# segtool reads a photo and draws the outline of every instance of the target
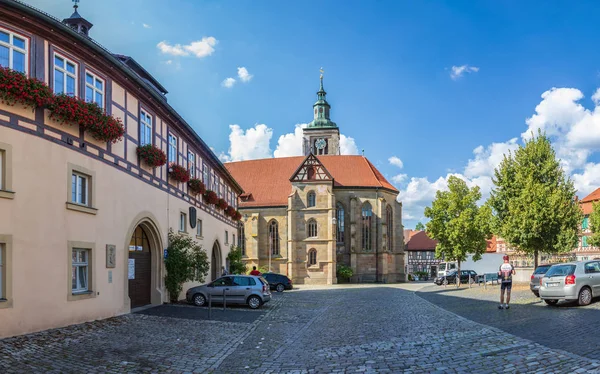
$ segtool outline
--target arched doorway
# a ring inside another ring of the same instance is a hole
[[[221,253],[219,244],[216,240],[215,242],[212,249],[211,258],[211,280],[214,280],[218,278],[221,274],[221,266],[222,268],[221,259]]]
[[[151,304],[152,261],[152,250],[149,239],[148,234],[141,224],[136,228],[131,238],[129,246],[128,265],[128,283],[129,297],[131,301],[131,308],[133,308]]]

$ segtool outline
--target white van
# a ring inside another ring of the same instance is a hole
[[[441,262],[438,266],[437,276],[440,277],[446,276],[451,270],[455,270],[457,267],[457,263],[455,262]]]

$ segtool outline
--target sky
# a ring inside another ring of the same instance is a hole
[[[539,129],[549,135],[566,173],[571,177],[581,198],[600,186],[600,49],[596,47],[600,5],[595,1],[441,1],[349,0],[307,1],[127,0],[80,1],[79,13],[95,25],[89,35],[114,53],[131,55],[168,89],[168,100],[223,161],[297,155],[301,153],[301,126],[311,121],[321,66],[332,118],[340,127],[343,154],[365,154],[399,190],[405,228],[410,228],[423,219],[424,208],[431,204],[437,190],[446,188],[449,175],[456,175],[481,188],[484,200],[493,187],[492,174],[506,152],[515,149]],[[69,0],[24,0],[61,19],[73,13]]]

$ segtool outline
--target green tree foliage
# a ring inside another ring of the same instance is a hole
[[[338,263],[336,269],[336,276],[338,279],[338,281],[342,280],[343,281],[347,281],[352,277],[354,273],[352,268],[347,266],[343,264]]]
[[[424,223],[418,222],[415,227],[415,230],[420,231],[425,230],[425,226],[422,224]]]
[[[465,181],[452,175],[448,181],[448,191],[436,191],[436,199],[432,202],[432,206],[425,209],[425,216],[430,219],[426,226],[426,231],[428,236],[438,241],[436,248],[436,258],[443,258],[447,261],[457,261],[459,275],[462,262],[466,260],[468,255],[472,255],[474,261],[479,260],[486,249],[486,240],[491,237],[491,230],[490,226],[491,210],[488,204],[480,207],[476,204],[482,197],[478,186],[469,189]],[[458,277],[457,285],[460,285],[460,277]]]
[[[229,272],[232,274],[246,274],[248,271],[246,264],[242,261],[242,248],[238,247],[232,245],[228,254],[227,258],[229,265]]]
[[[589,217],[588,227],[592,233],[592,235],[588,237],[588,244],[592,246],[599,247],[600,245],[600,202],[593,202],[593,209]]]
[[[165,283],[171,302],[177,302],[185,282],[191,281],[204,282],[205,278],[209,270],[209,263],[207,254],[203,249],[192,240],[190,236],[178,233],[177,234],[170,230],[168,235],[169,245],[167,249],[167,257],[165,260],[165,266],[166,270]]]
[[[582,219],[581,211],[575,199],[575,189],[571,180],[566,176],[557,159],[549,139],[540,131],[537,136],[526,142],[513,153],[506,155],[497,169],[493,181],[495,185],[488,202],[494,212],[493,227],[494,233],[506,240],[511,246],[527,254],[533,255],[536,268],[540,253],[553,254],[572,251],[577,246],[579,225]]]

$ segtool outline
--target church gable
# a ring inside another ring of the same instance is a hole
[[[327,169],[323,165],[315,155],[309,154],[300,166],[294,173],[290,179],[291,182],[329,182],[333,181],[333,178]]]

